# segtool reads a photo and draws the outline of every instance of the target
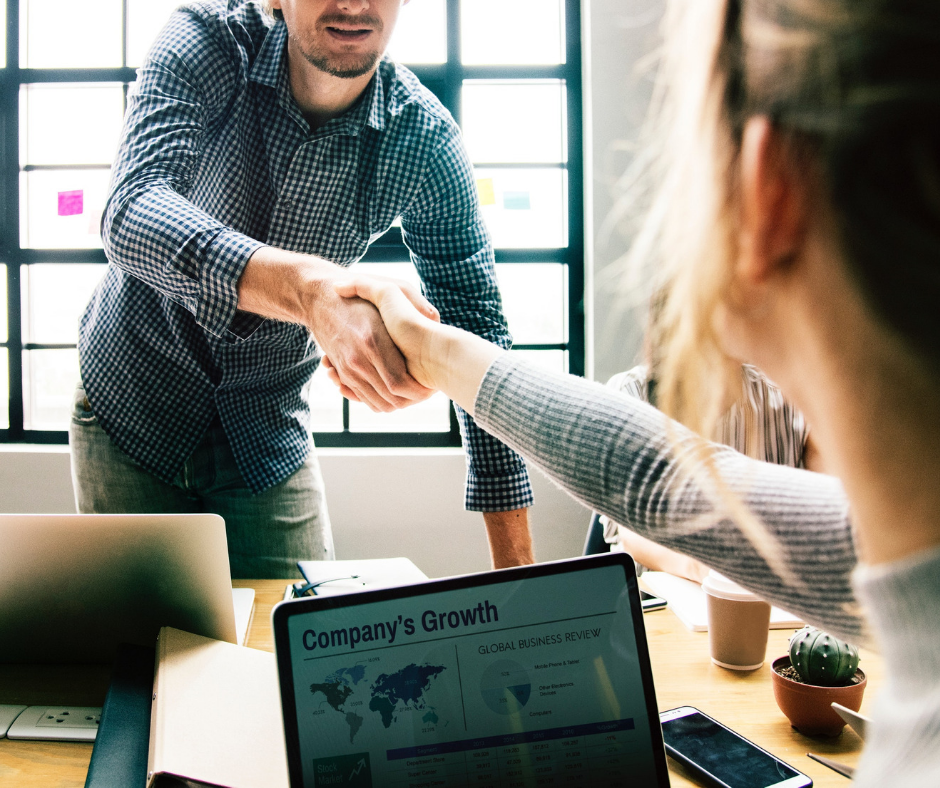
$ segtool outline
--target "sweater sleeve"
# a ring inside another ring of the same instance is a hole
[[[710,444],[705,452],[700,439],[647,404],[578,377],[552,374],[503,354],[491,365],[476,396],[475,413],[476,422],[535,464],[576,499],[642,535],[705,562],[761,596],[850,641],[864,640],[863,623],[850,578],[857,561],[847,502],[841,483],[833,477],[752,460],[726,447]],[[728,500],[743,502],[762,524],[760,539],[768,548],[761,553],[728,514]],[[774,570],[765,558],[769,550],[778,561]],[[718,479],[728,493],[719,495]]]
[[[884,566],[858,568],[855,578],[858,593],[872,619],[872,627],[885,661],[885,682],[875,703],[872,726],[854,784],[858,788],[901,786],[905,788],[933,788],[940,785],[940,619],[940,548]]]

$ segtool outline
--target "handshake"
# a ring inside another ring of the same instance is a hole
[[[389,412],[424,400],[440,389],[472,414],[473,401],[480,382],[489,366],[501,350],[486,340],[454,327],[441,325],[438,311],[409,282],[363,275],[338,277],[325,285],[332,288],[333,296],[325,292],[323,302],[331,305],[332,315],[312,329],[324,355],[323,363],[331,379],[348,399],[366,404],[374,411]]]

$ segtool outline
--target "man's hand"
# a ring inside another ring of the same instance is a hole
[[[330,377],[346,398],[366,404],[374,411],[386,412],[405,407],[427,399],[434,391],[419,384],[409,373],[403,356],[390,337],[378,311],[371,303],[358,298],[348,299],[340,297],[331,287],[330,293],[322,298],[315,315],[311,315],[311,331],[324,353],[323,363]]]
[[[442,325],[420,309],[402,288],[375,277],[363,276],[352,276],[335,284],[335,292],[349,299],[364,299],[377,307],[391,337],[406,359],[408,371],[415,380],[429,388],[440,389],[472,416],[476,394],[487,370],[497,356],[505,352],[487,340],[452,326]]]
[[[239,308],[265,317],[302,324],[308,328],[325,356],[328,372],[346,397],[366,404],[374,411],[390,411],[427,399],[434,391],[419,384],[408,372],[404,359],[391,339],[376,308],[362,299],[340,297],[332,286],[337,280],[350,278],[347,271],[327,261],[270,247],[262,247],[252,255],[239,281]],[[439,320],[438,312],[410,284],[396,283],[419,312],[428,319]]]
[[[526,508],[502,512],[487,512],[483,513],[490,549],[492,564],[494,569],[533,564],[535,562],[529,525],[528,510]]]

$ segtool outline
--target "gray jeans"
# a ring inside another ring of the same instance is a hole
[[[239,578],[297,578],[297,560],[330,560],[334,558],[333,541],[321,473],[314,450],[300,469],[277,485],[255,496],[243,481],[221,423],[216,419],[170,485],[140,467],[116,446],[100,426],[88,402],[82,384],[76,390],[69,433],[73,483],[79,513],[216,513],[225,520],[232,577]]]

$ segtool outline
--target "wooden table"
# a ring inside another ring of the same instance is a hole
[[[694,705],[811,776],[819,788],[844,788],[850,784],[845,778],[805,757],[806,752],[823,754],[854,766],[861,750],[861,740],[848,728],[836,739],[810,739],[794,731],[773,701],[769,662],[785,652],[789,631],[771,631],[768,649],[768,662],[761,670],[740,674],[714,666],[708,658],[707,633],[690,633],[668,609],[649,613],[645,617],[659,706],[663,710],[682,705]],[[83,788],[92,746],[84,743],[23,742],[4,739],[0,741],[0,788]],[[53,681],[43,669],[0,666],[0,703],[102,705],[107,688],[108,671],[95,668],[79,668],[57,673]],[[270,610],[282,597],[287,581],[265,580],[261,581],[235,581],[235,585],[257,589],[256,608],[247,646],[273,652]],[[869,688],[861,711],[865,712],[881,682],[881,663],[879,657],[863,651],[861,665],[869,677]],[[686,777],[681,767],[670,759],[671,783],[675,788],[698,785]]]

